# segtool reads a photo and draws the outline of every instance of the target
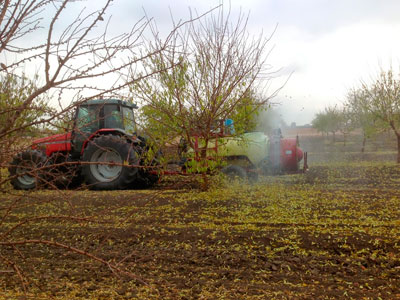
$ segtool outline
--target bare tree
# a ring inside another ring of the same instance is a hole
[[[107,20],[107,11],[111,4],[111,0],[105,1],[104,6],[98,10],[85,13],[84,9],[64,27],[62,22],[67,16],[68,8],[80,2],[68,0],[61,1],[43,0],[6,0],[1,4],[0,19],[1,28],[0,35],[0,53],[2,57],[1,66],[3,74],[20,74],[21,70],[36,68],[37,77],[36,86],[21,104],[16,106],[6,125],[0,129],[0,140],[14,131],[25,128],[14,128],[15,122],[38,96],[48,93],[60,100],[64,97],[68,97],[70,101],[64,109],[69,109],[68,104],[74,100],[78,101],[106,96],[120,95],[123,89],[129,85],[158,71],[154,69],[137,75],[136,71],[143,61],[168,48],[168,36],[163,42],[155,35],[151,38],[157,41],[158,47],[146,52],[140,46],[143,41],[143,34],[151,21],[145,18],[140,19],[127,33],[109,36],[110,16]],[[52,18],[46,23],[43,14],[53,10]],[[49,122],[53,116],[39,122]],[[46,28],[45,37],[39,34]],[[164,65],[166,69],[172,65]],[[103,31],[98,33],[101,27]]]
[[[319,131],[327,134],[332,133],[333,138],[332,142],[335,143],[335,135],[337,131],[339,131],[341,126],[343,126],[344,119],[342,115],[341,109],[336,106],[329,106],[325,107],[324,111],[316,114],[315,118],[312,122],[313,127]]]
[[[201,154],[204,159],[209,140],[215,137],[215,126],[217,121],[234,117],[238,128],[245,128],[242,123],[248,121],[250,116],[256,112],[258,108],[264,105],[276,94],[277,90],[267,93],[265,88],[274,74],[267,62],[269,51],[269,43],[271,36],[266,37],[262,34],[256,37],[250,35],[247,28],[248,16],[241,14],[234,21],[230,13],[222,6],[198,22],[189,24],[178,29],[172,38],[174,46],[173,50],[153,57],[151,61],[151,69],[163,69],[178,59],[180,63],[176,68],[160,72],[155,76],[139,83],[134,86],[135,95],[140,97],[146,106],[145,114],[148,118],[148,127],[156,128],[161,139],[166,131],[185,138],[190,147],[194,148],[194,140],[190,137],[197,136],[203,141]],[[160,46],[152,44],[155,48],[148,49],[152,52]],[[253,96],[256,91],[257,97]]]
[[[362,89],[351,89],[348,93],[345,105],[349,113],[350,118],[352,122],[356,128],[361,128],[362,133],[363,137],[361,150],[362,154],[365,150],[367,139],[383,131],[385,127],[381,120],[377,116],[371,112],[365,104],[368,97],[368,93]]]
[[[350,110],[345,106],[341,106],[343,107],[338,108],[338,130],[343,136],[343,145],[345,148],[346,144],[348,135],[355,129],[355,124],[352,119]]]
[[[360,103],[362,106],[364,111],[371,113],[374,119],[378,119],[381,123],[382,127],[388,127],[396,134],[398,150],[397,159],[397,163],[400,163],[400,83],[399,74],[396,75],[392,69],[387,70],[389,71],[381,71],[380,75],[371,84],[363,83],[362,88],[363,97],[360,98]]]
[[[127,32],[114,35],[109,34],[112,23],[108,13],[112,0],[105,0],[101,8],[90,11],[83,9],[77,14],[69,11],[81,2],[74,0],[5,0],[0,2],[0,72],[2,87],[0,91],[0,118],[1,122],[0,133],[0,164],[1,174],[9,165],[9,155],[21,148],[25,148],[30,145],[25,136],[27,129],[42,124],[51,124],[64,114],[70,112],[73,107],[86,100],[114,96],[120,98],[127,92],[125,88],[143,79],[170,68],[176,64],[177,60],[170,60],[158,68],[148,68],[147,60],[162,56],[162,52],[171,50],[170,38],[175,34],[175,28],[163,41],[154,31],[151,37],[154,46],[146,48],[141,46],[149,40],[145,33],[152,21],[145,17],[136,22]],[[61,194],[60,200],[70,207],[70,213],[65,215],[54,215],[34,212],[15,218],[15,226],[5,226],[16,207],[26,207],[25,199],[35,199],[35,194],[15,193],[8,188],[7,179],[0,178],[1,192],[7,193],[11,199],[0,206],[0,261],[19,277],[25,289],[28,278],[21,269],[20,260],[25,258],[20,249],[21,244],[33,247],[38,244],[60,248],[83,255],[105,265],[113,272],[122,272],[142,282],[134,273],[125,272],[122,266],[109,262],[89,252],[58,241],[40,239],[41,234],[36,238],[29,238],[17,233],[23,228],[29,228],[30,224],[46,220],[61,220],[72,223],[86,222],[86,218],[80,215],[69,201],[68,195]],[[53,106],[58,105],[57,110],[47,110],[42,114],[31,114],[48,105]],[[35,165],[33,172],[39,172],[46,168],[46,160],[40,165]],[[34,205],[40,206],[40,202],[33,201]],[[55,187],[53,183],[47,182],[51,187]],[[17,84],[4,84],[11,81]],[[183,24],[176,24],[177,28]],[[63,102],[67,97],[67,103]]]

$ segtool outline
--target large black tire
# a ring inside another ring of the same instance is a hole
[[[225,174],[228,178],[228,180],[243,180],[247,178],[247,173],[245,169],[237,165],[229,165],[220,170],[222,171],[221,172]]]
[[[102,135],[90,141],[84,152],[82,162],[83,160],[82,172],[85,182],[91,189],[102,190],[107,190],[124,189],[129,188],[132,183],[137,179],[138,169],[139,161],[131,143],[127,141],[123,137],[111,135]]]
[[[29,190],[37,188],[44,184],[44,177],[45,171],[39,169],[44,166],[45,166],[47,158],[45,154],[40,151],[34,150],[30,150],[18,154],[15,156],[9,168],[9,171],[11,179],[10,181],[13,187],[18,190]]]

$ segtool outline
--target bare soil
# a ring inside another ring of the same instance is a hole
[[[34,299],[97,299],[374,299],[400,299],[400,189],[400,169],[395,165],[316,167],[304,176],[287,176],[264,178],[254,186],[240,184],[215,188],[203,193],[186,179],[171,177],[164,180],[160,190],[99,192],[85,191],[38,191],[28,196],[21,194],[1,196],[2,216],[11,203],[18,203],[2,224],[1,234],[24,220],[31,219],[1,241],[44,240],[55,241],[83,250],[136,275],[136,280],[90,258],[62,248],[37,244],[0,247],[0,254],[16,263],[27,280],[28,296]],[[2,261],[0,265],[0,299],[19,299],[23,295],[21,282],[13,268]],[[85,218],[80,221],[54,218],[31,220],[34,216],[62,216]]]

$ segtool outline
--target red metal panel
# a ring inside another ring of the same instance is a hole
[[[34,141],[33,142],[32,148],[37,148],[42,146],[42,144],[45,148],[46,155],[49,156],[53,153],[56,152],[67,152],[71,150],[71,133],[69,132],[70,133],[59,134],[43,138],[38,139]]]
[[[303,151],[297,145],[297,139],[295,138],[287,138],[285,139],[281,139],[280,144],[281,142],[281,166],[282,170],[287,171],[297,171],[298,169],[298,163],[303,157]]]

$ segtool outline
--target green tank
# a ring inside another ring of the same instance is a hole
[[[248,163],[250,163],[254,166],[258,165],[268,157],[269,143],[269,138],[262,132],[250,132],[237,136],[228,136],[215,139],[209,141],[208,148],[212,148],[218,147],[217,156],[223,158],[230,160],[244,160]],[[214,149],[208,149],[208,156],[213,156]]]
[[[210,161],[222,162],[215,164],[223,167],[221,171],[231,177],[239,177],[243,178],[247,177],[251,179],[257,178],[258,174],[275,174],[304,171],[308,169],[306,155],[299,146],[298,138],[282,138],[281,131],[277,130],[270,138],[262,132],[250,132],[239,135],[230,134],[225,130],[218,130],[215,134],[215,138],[209,140],[207,147],[207,159]],[[189,161],[199,159],[201,149],[205,149],[204,141],[194,136],[193,139],[194,149],[188,149],[186,157]],[[302,171],[300,168],[299,162],[305,157]],[[215,166],[214,164],[209,163],[209,166]],[[196,151],[198,154],[196,158]]]

